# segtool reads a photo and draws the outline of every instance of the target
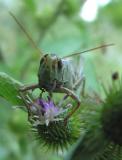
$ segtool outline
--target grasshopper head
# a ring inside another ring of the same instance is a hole
[[[57,70],[62,68],[62,63],[61,59],[56,56],[57,55],[52,54],[48,55],[50,54],[47,54],[43,56],[40,61],[40,66],[44,67],[45,69],[49,69],[50,71],[53,70]]]
[[[62,69],[63,63],[62,64],[62,59],[59,58],[55,55],[51,55],[47,54],[43,56],[40,61],[40,65],[38,73],[39,83],[40,88],[43,88],[49,91],[51,90],[55,80],[59,80],[61,75],[60,74]]]

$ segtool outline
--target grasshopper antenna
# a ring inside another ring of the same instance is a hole
[[[96,47],[91,49],[85,50],[81,52],[77,52],[63,57],[62,59],[68,58],[74,56],[76,56],[83,53],[96,50],[98,49],[107,47],[115,45],[112,43],[111,44],[107,44]]]
[[[26,36],[30,42],[34,49],[35,48],[38,52],[39,54],[43,55],[43,53],[38,47],[30,35],[26,30],[24,27],[19,21],[14,14],[10,11],[9,12],[9,13],[13,18],[23,32]]]

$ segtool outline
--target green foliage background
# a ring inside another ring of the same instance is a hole
[[[37,72],[39,64],[39,59],[40,55],[31,46],[27,39],[7,11],[12,11],[24,25],[31,35],[41,50],[45,53],[54,53],[61,57],[76,51],[81,51],[85,49],[95,47],[101,44],[114,42],[115,46],[97,51],[93,54],[89,53],[84,54],[83,56],[85,60],[84,65],[84,71],[86,75],[86,83],[87,91],[94,90],[103,96],[104,95],[99,84],[103,82],[106,86],[110,85],[110,75],[116,71],[121,72],[122,66],[122,56],[121,52],[122,40],[121,36],[122,32],[122,0],[116,0],[112,1],[106,6],[99,8],[98,16],[96,20],[90,23],[84,21],[80,18],[79,14],[84,1],[80,0],[26,0],[6,1],[0,0],[0,72],[5,72],[14,78],[26,84],[37,82]],[[58,160],[62,159],[62,152],[58,156],[49,152],[46,155],[42,148],[37,147],[36,143],[31,136],[28,125],[26,113],[20,110],[13,110],[12,105],[0,97],[0,160],[39,160],[50,160],[48,159]],[[1,89],[0,92],[4,92]]]

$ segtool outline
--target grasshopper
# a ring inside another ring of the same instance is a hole
[[[91,51],[109,46],[114,45],[112,44],[107,44],[99,46],[95,48],[90,49],[80,52],[69,55],[62,58],[57,57],[56,55],[50,54],[43,54],[40,49],[36,46],[36,44],[28,33],[23,26],[13,14],[13,13],[10,12],[10,14],[14,19],[21,29],[25,34],[28,38],[33,46],[33,47],[37,49],[39,53],[41,53],[42,56],[40,60],[40,64],[38,72],[38,83],[33,85],[26,86],[22,88],[20,88],[20,91],[23,92],[29,90],[33,90],[37,88],[38,88],[43,92],[44,90],[48,92],[51,96],[54,92],[58,93],[62,93],[66,94],[64,98],[65,99],[69,96],[77,102],[77,104],[72,110],[65,118],[65,122],[67,122],[67,121],[72,115],[80,106],[81,101],[77,94],[75,92],[81,85],[83,86],[82,89],[82,95],[84,92],[85,80],[85,76],[83,75],[83,71],[80,75],[78,72],[79,72],[78,69],[80,68],[74,68],[74,64],[71,63],[71,59],[68,58],[71,57],[79,55],[85,52]]]

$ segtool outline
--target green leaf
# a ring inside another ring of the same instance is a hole
[[[17,97],[18,95],[19,97],[19,89],[21,85],[22,87],[22,84],[9,76],[5,73],[1,72],[0,73],[0,97],[1,97],[5,99],[11,103],[13,105],[21,105],[23,104],[22,100]]]

